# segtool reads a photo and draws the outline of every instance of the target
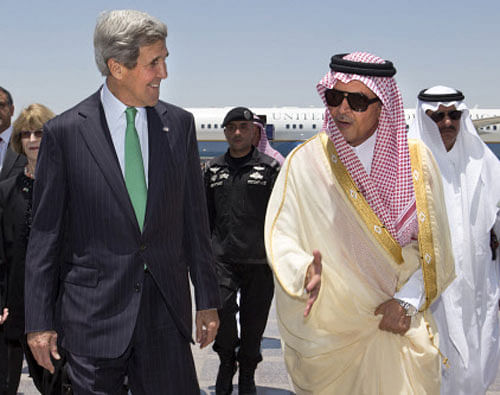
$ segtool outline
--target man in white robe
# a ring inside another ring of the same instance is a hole
[[[440,385],[440,355],[433,320],[428,307],[454,278],[450,241],[439,173],[429,150],[417,142],[408,145],[401,95],[393,78],[395,71],[393,64],[366,52],[332,56],[331,69],[317,85],[318,92],[326,107],[324,131],[297,148],[287,157],[273,189],[266,216],[265,234],[268,259],[275,275],[278,322],[284,346],[285,362],[297,394],[438,394]]]
[[[484,394],[496,376],[500,359],[499,336],[498,301],[500,296],[499,259],[492,259],[496,252],[490,246],[490,240],[499,224],[497,215],[499,210],[497,205],[500,200],[500,162],[478,135],[472,121],[462,93],[455,89],[442,86],[437,86],[420,92],[416,112],[416,119],[410,130],[410,137],[419,138],[430,148],[440,168],[445,195],[457,277],[432,307],[440,335],[440,349],[449,360],[449,369],[443,369],[441,394],[460,395]]]

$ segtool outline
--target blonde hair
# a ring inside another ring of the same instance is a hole
[[[40,130],[47,121],[55,117],[55,114],[48,108],[42,104],[34,103],[25,108],[17,118],[13,124],[13,131],[10,143],[11,148],[16,152],[20,154],[25,154],[21,142],[21,131],[33,131]]]

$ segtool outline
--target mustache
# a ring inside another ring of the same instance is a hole
[[[457,130],[455,126],[451,125],[450,126],[441,128],[440,131],[441,132],[455,131]]]
[[[353,119],[348,116],[344,114],[341,114],[334,118],[334,121],[346,122],[351,123],[353,122]]]

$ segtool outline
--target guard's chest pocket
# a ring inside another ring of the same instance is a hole
[[[222,168],[217,168],[213,169],[210,169],[211,172],[208,185],[210,189],[217,189],[221,187],[225,187],[229,183],[230,175],[228,169]]]
[[[251,170],[248,174],[246,178],[246,183],[249,187],[254,186],[258,188],[254,188],[257,190],[259,189],[258,187],[266,187],[268,183],[268,181],[266,178],[265,167],[256,165],[257,166],[253,166]]]

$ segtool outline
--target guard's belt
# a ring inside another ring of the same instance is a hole
[[[396,74],[396,70],[392,62],[385,60],[384,63],[373,63],[357,62],[344,59],[342,58],[349,54],[345,53],[343,54],[338,54],[331,57],[330,67],[331,71],[353,74],[382,77],[391,77]]]

